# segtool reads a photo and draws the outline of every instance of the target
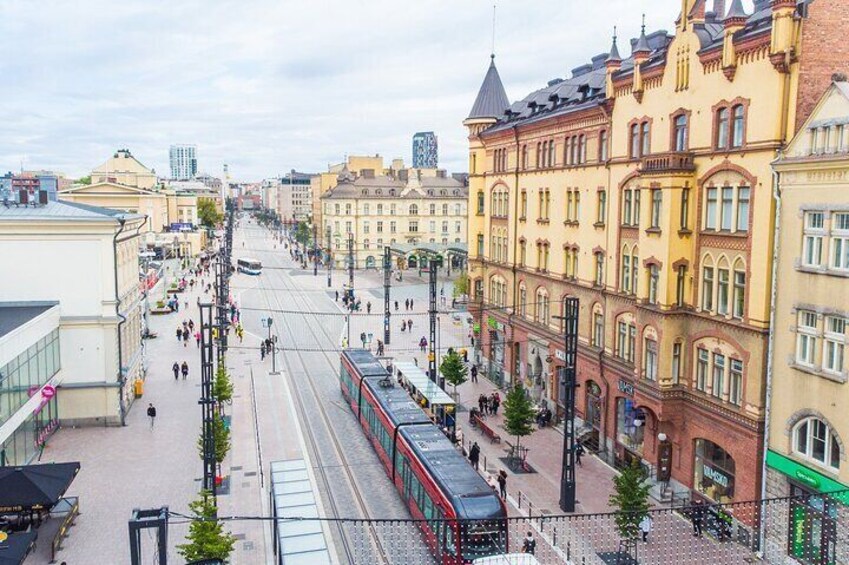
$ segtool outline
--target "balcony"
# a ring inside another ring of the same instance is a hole
[[[652,154],[643,157],[641,163],[641,172],[644,174],[661,174],[687,172],[691,172],[695,171],[694,156],[692,152],[665,152],[667,153]]]

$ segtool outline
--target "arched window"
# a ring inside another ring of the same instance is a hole
[[[728,108],[721,108],[717,111],[716,124],[716,139],[715,141],[717,149],[727,149],[729,142],[729,112]]]
[[[629,247],[625,245],[622,250],[621,261],[620,286],[621,292],[630,293],[631,289],[631,259]]]
[[[648,303],[654,305],[658,303],[659,273],[659,266],[656,264],[650,264],[648,271],[649,282],[648,287]]]
[[[547,290],[543,288],[538,288],[536,295],[536,316],[535,321],[543,325],[548,325],[550,320],[549,299]]]
[[[527,317],[527,290],[524,283],[520,285],[519,292],[519,315],[523,317]]]
[[[744,141],[744,123],[745,125],[744,109],[743,105],[737,105],[732,108],[733,117],[731,141],[731,146],[734,148],[738,148],[742,146]]]
[[[566,137],[564,145],[564,165],[572,165],[571,155],[571,151],[572,141],[570,137]]]
[[[647,121],[642,123],[641,140],[641,155],[648,155],[650,152],[650,125]]]
[[[630,156],[633,160],[640,156],[640,126],[637,124],[632,124],[630,132]]]
[[[477,194],[477,214],[482,215],[484,214],[484,209],[485,201],[484,192],[480,190]]]
[[[607,161],[608,157],[608,135],[606,130],[601,130],[599,134],[599,146],[598,159],[602,162]]]
[[[825,421],[815,417],[807,417],[795,425],[793,433],[793,453],[821,465],[837,470],[840,465],[840,446],[833,430]]]
[[[602,305],[597,302],[593,307],[592,327],[591,346],[598,348],[604,348],[604,311]]]
[[[555,145],[554,140],[549,141],[548,154],[548,166],[552,168],[555,164],[556,155],[555,157]]]
[[[537,142],[536,153],[536,168],[540,168],[541,166],[542,150],[542,143]]]
[[[686,151],[688,144],[688,126],[686,114],[682,114],[675,117],[674,126],[674,151]]]
[[[586,162],[586,140],[585,135],[581,134],[578,138],[578,142],[577,161],[580,164]]]

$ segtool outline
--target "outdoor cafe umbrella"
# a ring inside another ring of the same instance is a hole
[[[4,536],[0,535],[0,565],[21,565],[33,547],[37,536],[36,532],[27,532],[23,533],[8,534],[3,540]]]
[[[43,464],[12,467],[0,467],[0,513],[16,513],[37,511],[50,508],[61,498],[80,469],[80,462],[69,462],[67,463]]]

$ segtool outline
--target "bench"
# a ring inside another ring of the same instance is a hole
[[[472,418],[472,423],[482,434],[490,439],[491,443],[501,443],[501,437],[497,432],[487,425],[481,416],[475,413]]]

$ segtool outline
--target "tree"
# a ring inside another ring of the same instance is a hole
[[[614,493],[609,496],[609,503],[616,508],[615,521],[621,538],[632,540],[637,538],[639,534],[639,524],[649,509],[648,499],[650,486],[646,479],[645,473],[638,460],[634,459],[629,466],[623,469],[620,475],[614,477]]]
[[[453,284],[453,297],[458,298],[464,295],[468,295],[469,291],[469,279],[467,271],[462,271],[457,279]]]
[[[215,460],[219,465],[223,462],[231,446],[230,432],[225,423],[224,418],[220,415],[215,415],[213,419],[213,433],[215,453]],[[204,451],[203,432],[200,433],[197,444],[201,459],[203,459]]]
[[[520,382],[510,390],[504,403],[504,408],[505,428],[511,436],[516,437],[516,445],[515,449],[518,456],[519,448],[520,438],[529,435],[534,431],[532,425],[535,419],[535,415],[532,404],[522,384]]]
[[[453,385],[455,398],[457,393],[456,388],[467,381],[468,370],[458,353],[452,350],[443,360],[439,368],[446,381]]]
[[[223,221],[223,214],[218,211],[213,200],[209,198],[199,198],[197,202],[197,214],[202,225],[207,227],[212,228],[219,224]]]
[[[78,184],[85,185],[90,185],[92,182],[90,174],[89,176],[85,176],[78,179],[77,179],[76,183]]]
[[[225,532],[221,523],[216,519],[217,511],[212,494],[208,491],[202,490],[198,499],[190,503],[189,507],[193,515],[193,519],[189,527],[189,531],[186,537],[187,543],[177,546],[178,551],[188,563],[208,559],[227,560],[234,549],[236,538],[229,532]]]
[[[303,246],[307,246],[311,240],[311,236],[312,236],[310,228],[305,222],[301,221],[296,226],[294,238],[298,242]]]
[[[218,367],[215,379],[212,386],[212,395],[216,402],[220,404],[231,401],[233,393],[233,385],[225,366],[223,364]]]

